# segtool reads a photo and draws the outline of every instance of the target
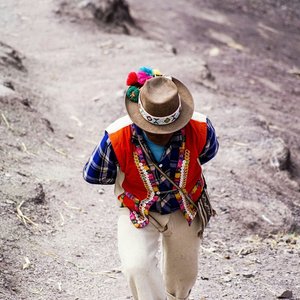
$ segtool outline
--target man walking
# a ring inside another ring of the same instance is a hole
[[[198,271],[198,255],[202,234],[205,226],[213,212],[206,194],[206,185],[201,166],[215,156],[218,150],[218,143],[213,125],[207,117],[194,111],[193,97],[186,86],[176,78],[162,75],[158,70],[143,67],[137,72],[131,72],[127,79],[128,88],[125,99],[125,103],[128,114],[109,125],[101,141],[94,151],[84,169],[84,178],[87,182],[95,184],[115,184],[115,193],[120,203],[118,225],[118,248],[123,271],[135,300],[187,299],[196,280]],[[161,271],[156,257],[160,239],[162,243],[162,269]]]

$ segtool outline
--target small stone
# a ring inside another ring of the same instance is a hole
[[[287,248],[286,253],[293,254],[294,254],[294,253],[293,249],[288,249]]]
[[[272,158],[271,156],[270,161],[271,166],[277,169],[282,170],[287,170],[290,166],[291,161],[290,160],[290,150],[286,144],[281,138],[277,138],[275,141],[275,144],[276,146],[272,154]]]
[[[4,85],[3,86],[0,82],[0,97],[5,97],[13,95],[17,94],[13,91],[14,90],[10,88]]]
[[[209,52],[209,56],[210,56],[214,57],[219,55],[220,53],[220,49],[216,47],[214,47],[210,49]]]
[[[43,189],[43,185],[40,183],[38,183],[36,187],[34,193],[35,191],[35,195],[30,199],[33,201],[38,204],[44,203],[45,201],[46,196],[45,193]]]
[[[292,299],[293,295],[292,291],[288,290],[285,290],[281,295],[277,296],[277,299]]]
[[[78,3],[78,8],[82,9],[88,7],[88,6],[90,3],[90,1],[87,1],[85,0]]]
[[[8,204],[15,204],[15,202],[11,200],[6,200],[5,202]]]
[[[177,49],[173,46],[169,44],[165,44],[164,47],[164,49],[168,52],[173,53],[175,56],[177,53]]]
[[[70,139],[74,139],[74,135],[70,133],[68,133],[67,135],[66,133],[66,137]]]
[[[246,278],[253,278],[255,275],[251,273],[243,273],[242,276]]]
[[[232,280],[233,279],[227,276],[226,275],[223,279],[224,282],[231,282]]]
[[[254,252],[255,251],[251,248],[243,248],[238,252],[238,256],[245,256],[250,254]]]
[[[6,88],[7,87],[12,90],[15,90],[13,83],[10,81],[7,80],[3,82],[3,84]]]
[[[255,258],[254,257],[253,262],[254,262],[258,264],[261,264],[262,263],[259,259]]]
[[[102,188],[101,187],[98,191],[99,194],[101,195],[105,193],[104,189]]]

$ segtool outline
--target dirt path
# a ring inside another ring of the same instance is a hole
[[[82,168],[105,128],[111,121],[125,113],[123,102],[124,80],[128,72],[144,65],[156,67],[189,83],[196,102],[196,108],[209,115],[216,126],[221,144],[219,156],[205,169],[218,215],[212,222],[206,233],[199,263],[199,276],[191,299],[275,299],[286,291],[290,299],[300,298],[299,271],[299,105],[299,81],[297,65],[299,57],[297,29],[299,25],[291,16],[290,24],[271,22],[272,14],[263,23],[259,23],[264,11],[258,16],[251,15],[251,8],[244,14],[230,10],[235,1],[230,1],[227,7],[216,8],[213,2],[164,4],[159,11],[156,1],[137,7],[130,1],[133,16],[141,30],[130,28],[132,35],[103,33],[93,22],[58,14],[59,1],[46,0],[33,3],[16,1],[0,1],[0,31],[1,41],[19,51],[26,71],[18,70],[6,61],[1,65],[0,106],[1,195],[0,246],[0,299],[61,299],[65,300],[86,299],[130,299],[130,294],[120,271],[116,242],[116,201],[113,196],[113,187],[92,186],[84,183],[81,176]],[[26,228],[16,214],[21,212],[39,226],[28,224]],[[287,38],[290,47],[278,48],[283,36]],[[256,39],[261,48],[255,52],[253,44]],[[280,162],[281,171],[270,163],[272,157],[275,164]],[[273,48],[267,51],[263,46],[269,42]],[[289,155],[278,162],[284,153],[287,148]],[[7,87],[9,82],[14,86],[15,92]],[[201,4],[203,9],[194,9]],[[238,28],[236,24],[248,26]]]

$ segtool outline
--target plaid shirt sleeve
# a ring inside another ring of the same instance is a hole
[[[83,176],[86,181],[93,184],[114,184],[116,179],[118,163],[116,156],[114,152],[107,132],[106,131],[103,138],[93,152],[89,160],[86,164],[83,171]]]
[[[200,162],[202,165],[209,161],[210,160],[216,155],[218,151],[219,145],[216,135],[215,130],[210,120],[207,117],[206,121],[207,125],[207,135],[206,144],[199,157],[200,161]]]

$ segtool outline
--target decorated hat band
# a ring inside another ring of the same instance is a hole
[[[143,106],[139,95],[138,103],[139,111],[145,120],[154,125],[165,125],[170,124],[177,120],[180,115],[181,107],[181,100],[179,96],[179,105],[176,111],[173,113],[167,116],[160,117],[154,116],[148,113]]]

